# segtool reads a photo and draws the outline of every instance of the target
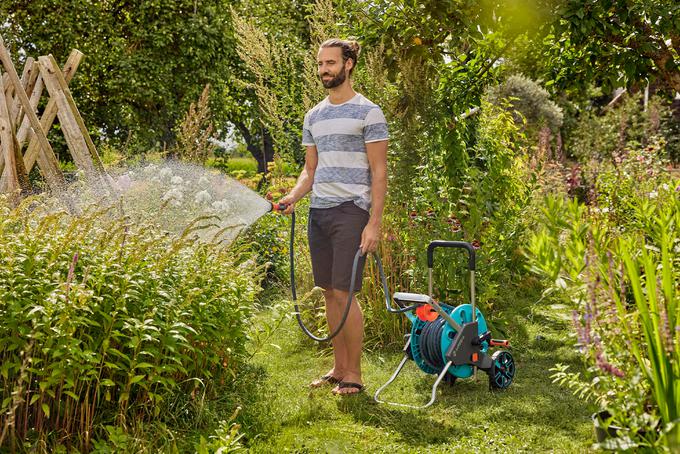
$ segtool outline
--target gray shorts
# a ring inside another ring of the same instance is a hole
[[[369,219],[369,212],[348,201],[335,207],[323,209],[315,208],[310,208],[308,224],[308,237],[315,285],[325,289],[334,289],[349,291],[353,261],[361,242],[361,235]],[[365,256],[359,259],[354,291],[357,292],[361,289],[363,268],[365,263]]]

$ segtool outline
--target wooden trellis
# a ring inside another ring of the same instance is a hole
[[[0,36],[0,193],[30,191],[28,175],[36,164],[50,189],[60,191],[65,187],[65,179],[46,135],[57,116],[69,150],[78,169],[82,170],[88,179],[98,179],[104,175],[103,165],[67,85],[73,77],[83,56],[78,50],[73,50],[62,70],[52,55],[40,56],[37,60],[27,57],[21,77],[17,73],[4,42]],[[39,119],[38,114],[39,102],[46,88],[49,99]]]

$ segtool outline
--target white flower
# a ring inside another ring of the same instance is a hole
[[[665,183],[662,185],[662,189],[664,190],[668,190],[669,189],[669,185]]]
[[[159,175],[160,179],[165,180],[163,179],[168,179],[172,177],[172,170],[168,168],[163,168],[159,173]]]
[[[132,184],[132,180],[128,174],[123,174],[117,178],[116,183],[117,188],[122,191],[127,191],[125,190],[131,189],[130,188]]]
[[[653,199],[657,197],[658,196],[658,192],[654,191],[653,191],[648,194],[649,198]]]
[[[203,190],[196,193],[194,200],[197,204],[209,203],[212,199],[211,195],[205,190]]]
[[[177,201],[181,201],[183,198],[183,194],[180,189],[175,187],[171,189],[164,194],[162,198],[162,201],[166,201],[171,199]]]
[[[180,185],[184,182],[183,181],[182,177],[178,176],[173,176],[171,180],[171,183],[175,185]]]

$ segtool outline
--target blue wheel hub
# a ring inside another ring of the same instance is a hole
[[[509,351],[497,351],[492,356],[493,365],[489,373],[490,386],[494,389],[507,389],[511,384],[515,375],[515,364],[514,359]]]

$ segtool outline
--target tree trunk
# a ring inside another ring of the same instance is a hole
[[[246,143],[246,147],[258,164],[258,172],[267,174],[267,164],[273,161],[274,152],[273,149],[273,142],[270,132],[265,128],[261,128],[260,134],[253,134],[243,122],[234,122]]]
[[[263,146],[263,152],[262,154],[263,158],[262,162],[258,160],[258,170],[261,162],[263,169],[258,171],[262,172],[266,174],[268,170],[267,167],[268,163],[273,161],[274,157],[273,139],[270,133],[267,128],[262,128]]]

